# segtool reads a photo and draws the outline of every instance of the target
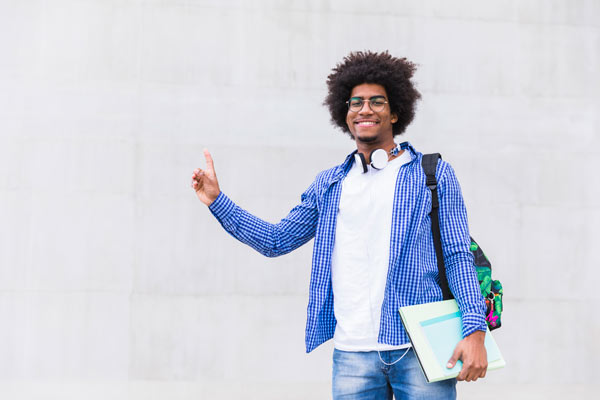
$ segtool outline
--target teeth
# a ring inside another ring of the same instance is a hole
[[[358,122],[359,127],[360,126],[364,125],[369,126],[375,125],[376,123],[377,122],[367,121],[360,121],[362,122]]]

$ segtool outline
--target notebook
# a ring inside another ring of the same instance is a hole
[[[428,382],[434,382],[446,379],[455,378],[459,374],[463,363],[459,360],[453,368],[447,369],[446,365],[459,341],[463,339],[461,315],[456,302],[453,298],[452,300],[443,301],[411,306],[401,307],[399,311],[404,325],[425,376]],[[488,371],[505,367],[505,362],[496,343],[488,328],[486,332],[484,344],[487,352],[488,362]]]

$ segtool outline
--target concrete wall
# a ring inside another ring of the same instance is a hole
[[[600,272],[594,247],[600,242],[599,180],[595,173],[600,167],[600,1],[367,1],[37,0],[0,0],[0,383],[0,397],[8,399],[169,399],[226,398],[299,399],[330,397],[331,342],[307,356],[304,352],[304,327],[312,244],[279,259],[266,259],[227,236],[189,187],[192,169],[203,165],[202,147],[211,149],[223,191],[245,208],[270,221],[277,221],[296,203],[317,172],[341,161],[354,144],[331,124],[322,103],[328,71],[351,50],[386,50],[421,64],[415,79],[423,96],[416,118],[404,137],[424,152],[440,151],[455,167],[468,205],[471,230],[495,265],[495,274],[506,285],[504,327],[495,335],[508,364],[476,384],[459,384],[461,398],[481,398],[495,391],[510,399],[585,397],[597,392],[600,324],[592,313]]]

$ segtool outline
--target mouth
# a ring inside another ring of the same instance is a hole
[[[355,125],[361,127],[368,127],[377,125],[379,123],[378,121],[370,120],[359,120],[354,122]]]

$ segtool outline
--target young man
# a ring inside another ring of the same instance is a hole
[[[267,223],[240,208],[220,191],[212,158],[205,149],[207,170],[196,169],[193,174],[192,186],[201,200],[231,235],[269,257],[284,255],[315,237],[307,317],[306,338],[307,353],[329,339],[334,338],[333,371],[333,397],[349,399],[413,398],[451,399],[456,397],[455,379],[428,384],[421,371],[399,316],[398,307],[442,300],[430,223],[431,197],[421,165],[422,155],[407,142],[397,145],[393,138],[402,133],[414,118],[416,101],[421,97],[410,80],[416,68],[410,61],[393,57],[387,53],[357,52],[348,55],[330,74],[327,81],[329,92],[324,104],[329,108],[333,123],[349,134],[358,147],[342,164],[321,172],[301,197],[301,203],[277,224]],[[481,295],[471,253],[466,213],[459,184],[449,163],[440,160],[437,167],[440,219],[444,259],[449,285],[462,313],[464,339],[458,345],[448,365],[452,367],[459,358],[464,363],[458,380],[473,381],[485,376],[487,365],[486,351],[483,345],[485,333],[484,301]]]

